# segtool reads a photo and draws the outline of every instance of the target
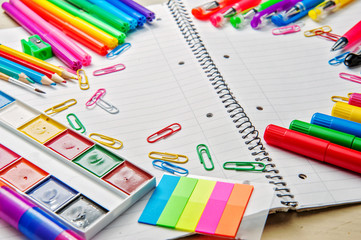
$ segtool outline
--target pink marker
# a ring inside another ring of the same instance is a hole
[[[225,18],[229,18],[246,10],[252,8],[256,7],[261,1],[262,0],[242,0],[222,10],[210,16],[210,20],[212,24],[216,27],[221,27],[225,22]]]
[[[59,43],[60,42],[49,34],[44,31],[30,19],[24,14],[18,10],[15,6],[9,3],[5,2],[2,5],[2,7],[9,16],[11,17],[18,23],[26,30],[30,33],[39,35],[43,40],[51,45],[54,53],[60,60],[73,69],[80,69],[82,66],[82,62],[79,60]]]
[[[195,230],[196,232],[208,234],[214,234],[216,230],[225,208],[234,186],[234,184],[222,182],[217,182],[209,199]]]
[[[47,32],[54,37],[56,37],[61,44],[78,59],[80,59],[83,65],[86,66],[90,65],[91,61],[91,56],[87,53],[81,48],[71,39],[67,36],[61,31],[46,21],[33,11],[29,8],[23,3],[19,0],[10,0],[11,5],[12,4],[30,19],[46,32]]]

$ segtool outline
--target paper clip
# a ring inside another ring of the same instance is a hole
[[[95,76],[99,76],[115,72],[120,71],[125,69],[125,65],[121,64],[118,64],[108,67],[100,69],[94,71],[93,74]]]
[[[326,33],[328,33],[332,31],[332,28],[330,26],[326,25],[327,26],[324,26],[317,28],[305,31],[304,34],[305,37],[310,37],[320,35]]]
[[[226,162],[223,164],[223,168],[227,170],[246,171],[262,171],[264,170],[266,166],[264,163],[260,162]]]
[[[77,76],[79,84],[79,86],[81,90],[85,90],[89,89],[90,86],[89,85],[88,78],[85,72],[86,71],[82,69],[78,69],[80,70],[77,70]],[[81,76],[81,72],[83,73],[84,77]]]
[[[88,137],[95,141],[99,143],[114,149],[120,149],[123,145],[123,144],[120,140],[113,138],[100,134],[95,133],[91,133]],[[101,141],[104,140],[106,141]]]
[[[350,81],[358,83],[361,83],[361,77],[356,75],[354,75],[347,73],[340,73],[339,76],[340,78]]]
[[[70,99],[62,103],[56,105],[44,111],[47,115],[49,115],[57,113],[63,111],[67,109],[71,106],[75,105],[78,102],[74,99]]]
[[[273,35],[282,35],[292,33],[299,32],[301,29],[302,28],[298,25],[290,25],[292,26],[287,26],[273,29],[272,32]]]
[[[210,154],[208,147],[204,144],[200,144],[198,145],[197,146],[197,150],[198,156],[200,160],[201,164],[203,164],[205,170],[209,171],[214,169],[214,166],[213,161]],[[209,162],[211,163],[211,167],[207,167],[203,157],[203,153],[207,153],[206,154],[208,157]]]
[[[94,95],[87,101],[85,105],[88,107],[89,107],[95,104],[97,105],[106,111],[112,114],[115,114],[119,112],[119,110],[113,105],[103,100],[102,97],[105,95],[106,91],[104,88],[100,88],[102,89],[98,89]]]
[[[174,164],[158,159],[157,159],[152,162],[152,163],[154,167],[159,169],[163,170],[172,174],[177,174],[186,176],[189,173],[187,169],[177,166]]]
[[[148,154],[149,158],[154,159],[159,159],[165,161],[176,163],[184,163],[188,162],[188,157],[184,155],[178,154],[169,153],[165,152],[159,152],[153,151]],[[183,158],[185,160],[180,160]]]
[[[168,137],[176,132],[180,131],[181,129],[181,125],[177,123],[174,123],[170,125],[149,136],[147,139],[147,140],[149,143],[153,143],[157,141]],[[151,139],[154,138],[156,139]],[[155,138],[156,137],[158,138]]]
[[[111,51],[106,55],[106,58],[111,59],[113,59],[118,56],[122,53],[129,49],[131,46],[131,44],[129,43],[125,43],[121,45],[119,45]]]
[[[84,133],[86,130],[84,126],[78,118],[74,113],[71,113],[66,116],[66,117],[70,126],[77,131],[81,131],[81,133]],[[75,118],[72,121],[71,117]],[[73,123],[74,121],[76,124],[75,126]]]
[[[338,65],[344,62],[344,61],[346,57],[350,52],[348,52],[350,51],[346,52],[337,56],[327,62],[331,65]]]

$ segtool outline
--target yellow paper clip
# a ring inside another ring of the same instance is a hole
[[[86,71],[82,69],[78,69],[80,70],[77,70],[77,76],[79,84],[79,86],[81,90],[85,90],[89,89],[90,86],[89,85],[88,78],[85,72]],[[82,72],[84,76],[84,81],[83,79],[82,75],[81,77],[81,72]]]
[[[57,113],[62,111],[65,110],[71,106],[75,105],[78,102],[74,99],[70,99],[62,103],[56,105],[44,111],[47,115],[49,115]]]
[[[349,98],[340,96],[332,96],[331,99],[333,102],[348,102]]]
[[[114,149],[120,149],[123,145],[123,144],[120,140],[113,138],[100,134],[95,133],[91,133],[88,137],[95,141],[99,143]],[[101,141],[104,140],[106,141]]]
[[[305,31],[304,34],[305,37],[310,37],[320,35],[326,33],[328,33],[332,31],[332,28],[330,26],[326,25],[327,26],[324,26],[317,28]]]
[[[148,154],[149,158],[154,159],[159,159],[165,161],[177,163],[184,163],[188,162],[188,157],[184,155],[178,154],[169,153],[163,152],[159,152],[153,151]],[[185,160],[180,160],[183,158]]]

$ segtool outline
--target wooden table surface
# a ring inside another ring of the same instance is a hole
[[[307,240],[311,239],[324,240],[361,240],[361,204],[352,204],[316,210],[301,212],[294,212],[276,213],[269,215],[266,223],[262,237],[262,240]],[[0,28],[5,28],[15,27],[19,26],[2,11],[0,13]],[[139,3],[146,5],[156,4],[164,2],[166,0],[138,0]],[[211,237],[201,236],[184,238],[188,240],[193,239],[217,239]],[[4,0],[0,0],[0,4],[6,1]]]

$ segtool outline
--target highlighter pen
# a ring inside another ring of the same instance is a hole
[[[9,16],[11,17],[18,23],[27,31],[31,34],[36,34],[40,36],[43,40],[51,45],[53,53],[64,63],[68,66],[74,70],[80,69],[82,66],[82,62],[66,49],[62,46],[60,42],[49,34],[41,29],[38,25],[34,24],[28,17],[11,4],[7,2],[2,3],[2,7]]]
[[[341,118],[335,117],[320,113],[316,113],[312,116],[311,120],[311,124],[313,124],[317,125],[336,130],[342,132],[350,134],[355,136],[361,138],[361,124],[353,121],[347,120]]]
[[[290,9],[286,11],[285,16],[288,17],[289,17],[295,14],[312,9],[316,6],[323,2],[325,0],[304,0],[300,2],[299,2],[294,6]]]
[[[21,0],[26,5],[32,10],[39,15],[45,20],[66,34],[66,35],[102,56],[106,55],[109,49],[106,45],[88,34],[70,24],[66,22],[61,19],[35,3],[31,0]]]
[[[119,0],[122,2],[140,13],[146,17],[146,21],[148,22],[152,22],[155,18],[155,13],[151,11],[145,7],[132,0]]]
[[[361,173],[361,155],[358,151],[341,146],[322,139],[311,136],[291,130],[278,126],[271,124],[267,126],[264,134],[264,138],[267,143],[274,146],[309,157],[313,159],[321,161],[359,173]]]
[[[25,60],[21,58],[19,58],[8,53],[4,52],[0,50],[0,57],[6,58],[7,59],[11,61],[19,64],[23,66],[31,69],[42,74],[43,74],[53,81],[56,82],[64,82],[65,80],[56,73],[53,72],[38,66]]]
[[[37,206],[28,200],[23,196],[0,181],[0,218],[25,235],[28,239],[47,240],[80,240],[84,239],[71,230]]]
[[[356,122],[361,123],[361,108],[356,106],[350,105],[344,102],[336,102],[333,107],[332,110],[331,115],[337,117],[352,121]]]
[[[345,5],[349,3],[354,0],[327,0],[325,1],[314,8],[315,9],[310,10],[308,14],[311,19],[315,21],[319,21],[324,19],[327,15],[338,10],[344,6]]]
[[[124,21],[129,23],[130,30],[134,30],[137,26],[137,22],[136,19],[130,16],[124,12],[120,10],[111,4],[103,0],[89,0],[89,1],[97,6],[102,8],[112,14],[116,16]]]
[[[211,17],[210,16],[216,13],[222,9],[226,7],[234,4],[238,2],[240,0],[224,0],[222,1],[215,1],[209,2],[194,8],[191,11],[192,15],[196,18],[200,20],[207,20]]]
[[[129,23],[108,12],[101,8],[85,0],[67,0],[67,1],[81,9],[98,18],[106,22],[115,28],[119,29],[122,32],[126,33],[128,32],[130,27]]]
[[[334,51],[339,50],[346,47],[347,46],[355,45],[357,42],[361,41],[361,21],[360,21],[349,30],[332,46],[331,51]]]
[[[136,19],[137,23],[137,27],[141,27],[145,24],[146,20],[145,16],[141,14],[134,9],[122,2],[117,0],[105,0],[120,10],[124,12],[130,16]]]
[[[353,135],[342,132],[316,125],[297,120],[295,120],[290,123],[289,129],[319,138],[329,141],[332,143],[340,145],[349,148],[359,151],[361,151],[361,138],[359,138]]]
[[[127,38],[125,34],[119,30],[111,26],[99,19],[83,11],[82,11],[74,6],[62,0],[47,0],[50,2],[60,8],[77,17],[78,17],[87,22],[109,34],[118,39],[118,44],[120,44],[124,43],[124,39]]]
[[[283,0],[269,0],[267,1],[262,3],[258,6],[249,10],[249,11],[244,14],[237,15],[230,18],[230,21],[233,27],[238,28],[244,24],[245,20],[250,19],[257,13],[279,2]]]
[[[260,2],[262,0],[243,0],[235,4],[231,5],[231,7],[225,8],[218,12],[210,16],[210,21],[215,27],[219,27],[223,25],[225,22],[225,18],[229,18],[234,15],[251,8],[257,6]]]
[[[35,23],[42,29],[47,32],[52,36],[56,38],[64,48],[65,48],[71,53],[78,59],[81,61],[84,66],[86,66],[90,65],[91,61],[91,56],[87,53],[81,48],[72,40],[68,37],[62,32],[56,28],[55,28],[49,23],[42,18],[29,8],[23,3],[19,0],[10,0],[9,2],[12,4],[30,19],[31,19],[33,23]]]
[[[41,84],[42,85],[56,85],[56,83],[52,81],[46,76],[31,69],[16,63],[9,60],[5,58],[1,57],[0,58],[0,63],[4,65],[18,70],[23,72],[29,77],[37,83]]]
[[[116,47],[118,44],[118,40],[114,37],[108,34],[96,27],[90,24],[79,18],[72,15],[61,9],[57,7],[53,4],[47,1],[41,0],[32,0],[32,2],[36,2],[35,3],[59,18],[66,22],[83,31],[94,38],[103,43],[111,49]]]

